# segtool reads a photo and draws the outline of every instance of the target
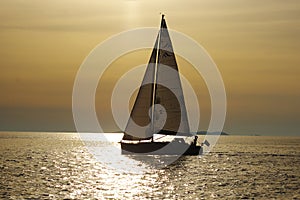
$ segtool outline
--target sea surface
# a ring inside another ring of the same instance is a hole
[[[300,137],[235,136],[221,136],[212,152],[204,156],[185,156],[169,165],[155,167],[144,160],[130,156],[120,156],[119,135],[110,135],[106,141],[91,141],[83,143],[77,133],[43,133],[21,132],[0,132],[0,199],[148,199],[279,199],[300,199]],[[164,162],[162,158],[151,156],[150,161],[154,159]],[[90,153],[91,147],[95,147],[96,156]]]

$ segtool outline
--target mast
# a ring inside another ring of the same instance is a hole
[[[153,87],[154,85],[153,89],[153,93],[152,108],[152,114],[151,118],[152,120],[152,124],[151,122],[152,128],[151,126],[152,130],[153,134],[154,134],[155,128],[155,122],[154,118],[155,112],[155,107],[156,91],[156,87],[157,83],[156,85],[157,77],[157,72],[158,60],[159,52],[158,50],[156,53],[155,67],[154,78]],[[160,28],[157,38],[158,36],[158,44],[157,49],[159,50],[160,48],[160,41],[161,25]],[[162,14],[162,18],[161,23],[164,18],[164,14]],[[153,142],[153,137],[152,140]]]

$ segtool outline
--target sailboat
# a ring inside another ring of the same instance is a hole
[[[161,24],[159,32],[156,39],[155,44],[140,87],[127,124],[124,133],[121,143],[122,154],[135,154],[158,155],[199,155],[201,148],[197,143],[197,136],[190,133],[187,113],[177,64],[171,41],[164,16],[162,14]]]

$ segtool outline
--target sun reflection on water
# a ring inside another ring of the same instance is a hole
[[[165,169],[161,169],[166,159],[165,157],[163,160],[161,156],[136,156],[122,155],[120,145],[118,142],[120,140],[120,136],[107,134],[104,141],[102,135],[95,139],[95,134],[90,134],[85,136],[84,143],[90,154],[89,162],[94,163],[89,170],[88,168],[84,169],[89,173],[86,179],[89,180],[94,179],[97,185],[92,195],[96,198],[107,198],[120,199],[127,198],[131,199],[139,197],[150,197],[154,194],[158,194],[162,191],[157,187],[158,181],[164,183],[169,183],[169,174],[165,174]],[[82,187],[77,190],[75,190],[70,194],[75,197],[85,191]],[[154,158],[161,165],[157,168],[152,162]],[[171,185],[166,186],[166,191],[172,191],[174,187]],[[170,159],[174,159],[171,156]]]
[[[153,186],[157,180],[158,176],[155,169],[148,171],[147,166],[140,162],[132,159],[124,157],[122,161],[115,159],[117,165],[119,165],[137,169],[136,173],[132,172],[128,172],[117,170],[114,168],[108,167],[103,163],[94,161],[96,158],[90,157],[88,162],[93,164],[85,168],[81,176],[83,184],[81,183],[82,187],[78,188],[74,190],[70,193],[70,197],[73,198],[87,194],[91,195],[95,198],[105,198],[122,199],[127,198],[131,199],[153,193]],[[87,157],[84,157],[86,163],[86,160]]]

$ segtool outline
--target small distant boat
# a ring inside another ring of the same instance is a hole
[[[190,133],[190,131],[185,103],[177,64],[171,41],[164,16],[162,14],[161,25],[145,74],[129,118],[121,143],[122,154],[136,154],[159,155],[199,155],[201,148],[197,143],[197,136]],[[167,83],[172,86],[172,89],[165,87],[163,83]],[[166,66],[172,70],[166,70]]]

